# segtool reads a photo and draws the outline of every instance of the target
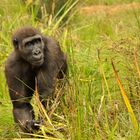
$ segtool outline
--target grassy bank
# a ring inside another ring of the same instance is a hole
[[[100,139],[140,139],[140,133],[138,127],[140,119],[139,118],[140,114],[139,110],[140,106],[140,92],[139,57],[139,51],[140,23],[139,25],[140,18],[139,14],[140,10],[133,9],[116,13],[113,16],[104,12],[100,13],[95,13],[88,15],[85,13],[81,13],[79,9],[75,15],[71,14],[70,18],[71,20],[64,26],[58,22],[60,18],[52,18],[45,14],[45,8],[41,19],[36,19],[35,10],[34,12],[30,11],[28,5],[21,4],[21,2],[16,0],[10,1],[2,0],[0,3],[0,19],[1,23],[0,28],[0,52],[1,50],[0,59],[0,137],[3,138],[20,137],[18,130],[14,128],[14,124],[12,116],[12,107],[9,98],[4,76],[3,72],[4,68],[4,62],[8,55],[12,51],[11,40],[12,33],[15,29],[24,25],[31,25],[40,29],[44,34],[48,34],[58,39],[63,49],[68,55],[69,70],[68,81],[63,92],[64,94],[61,98],[59,105],[53,113],[50,121],[56,129],[54,129],[43,126],[39,135],[47,139],[50,135],[47,135],[46,132],[51,131],[51,136],[57,139],[85,140]],[[118,74],[122,84],[118,83],[111,62],[113,61],[116,71]],[[36,109],[35,100],[32,101]]]

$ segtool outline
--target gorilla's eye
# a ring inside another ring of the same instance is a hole
[[[33,45],[33,43],[31,42],[27,42],[25,45],[25,47],[29,47]]]
[[[13,39],[13,44],[15,47],[16,49],[18,46],[18,41],[15,37],[15,39]]]
[[[37,38],[35,41],[36,43],[40,43],[41,42],[41,38]]]

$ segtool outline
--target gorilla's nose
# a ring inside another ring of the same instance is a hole
[[[40,54],[41,54],[41,50],[39,48],[34,50],[32,51],[34,52],[32,52],[34,56],[36,56]]]
[[[42,53],[40,49],[36,49],[32,51],[32,55],[33,59],[38,60],[42,59]]]

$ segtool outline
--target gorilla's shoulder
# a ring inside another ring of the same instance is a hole
[[[59,42],[53,38],[51,37],[45,36],[45,41],[46,45],[48,48],[49,50],[49,48],[54,49],[59,49],[60,45],[59,47]]]
[[[20,59],[17,54],[13,51],[8,57],[6,63],[5,62],[5,67],[11,67],[19,63]]]

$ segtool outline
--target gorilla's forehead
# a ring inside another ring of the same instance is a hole
[[[15,39],[19,40],[19,41],[24,39],[25,38],[31,37],[41,33],[39,33],[39,30],[38,32],[35,28],[29,27],[23,27],[25,28],[21,28],[21,29],[16,31],[13,35],[13,39]]]
[[[22,41],[24,45],[27,41],[28,42],[34,39],[40,39],[41,41],[41,35],[37,34],[38,35],[32,35],[34,36],[27,37]]]

